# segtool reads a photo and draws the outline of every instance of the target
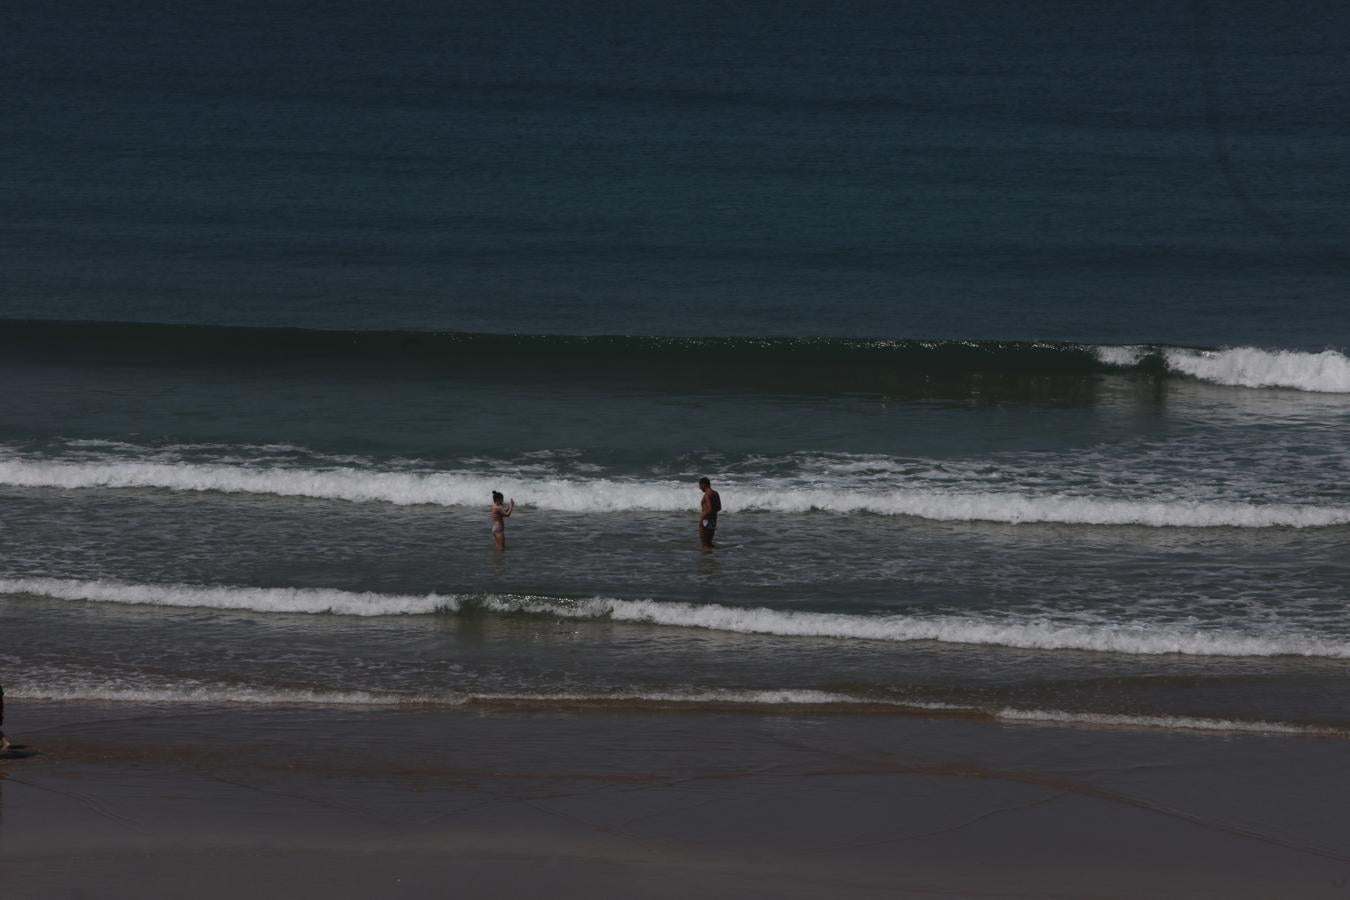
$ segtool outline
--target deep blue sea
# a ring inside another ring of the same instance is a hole
[[[1125,726],[1350,734],[1350,314],[1350,8],[1342,4],[796,3],[111,3],[59,0],[7,8],[0,143],[0,668],[11,701],[206,704],[828,706]],[[715,552],[698,548],[700,475],[711,477],[725,504]],[[494,488],[517,500],[505,553],[493,549],[488,508]]]

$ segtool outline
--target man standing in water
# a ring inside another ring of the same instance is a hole
[[[707,477],[701,477],[698,484],[703,493],[701,504],[699,531],[701,545],[705,549],[713,549],[715,546],[713,542],[717,525],[717,518],[721,508],[720,494],[712,489],[710,481]]]

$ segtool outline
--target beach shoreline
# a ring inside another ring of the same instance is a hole
[[[1346,745],[1335,739],[1021,726],[912,717],[568,712],[555,713],[34,704],[13,712],[13,737],[29,756],[0,761],[0,865],[15,896],[200,897],[370,896],[467,896],[842,897],[1341,897],[1350,876],[1350,832],[1331,790]]]

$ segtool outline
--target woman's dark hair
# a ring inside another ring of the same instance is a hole
[[[502,493],[498,491],[493,491],[492,496],[494,503],[500,504],[504,498]]]

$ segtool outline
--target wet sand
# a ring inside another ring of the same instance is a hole
[[[25,897],[600,897],[1343,898],[1350,894],[1350,819],[1344,811],[1350,743],[1332,739],[1059,728],[882,716],[580,711],[562,712],[34,705],[10,709],[9,733],[26,750],[0,761],[0,865],[6,896]]]

